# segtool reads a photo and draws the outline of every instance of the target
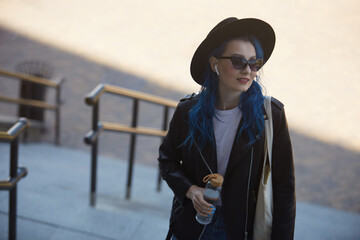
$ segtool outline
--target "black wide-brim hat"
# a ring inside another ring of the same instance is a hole
[[[254,36],[259,40],[263,50],[264,56],[264,65],[271,55],[275,45],[275,33],[272,27],[267,23],[259,19],[251,18],[239,19],[232,17],[223,20],[214,27],[200,45],[195,52],[192,59],[190,69],[193,78],[200,86],[204,81],[204,72],[210,56],[211,52],[221,44],[226,41],[237,37],[246,36]]]

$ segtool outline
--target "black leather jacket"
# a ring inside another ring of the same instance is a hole
[[[190,199],[186,198],[186,193],[191,185],[205,186],[202,180],[205,175],[210,174],[208,169],[201,158],[199,151],[195,146],[189,150],[188,145],[182,145],[188,134],[188,113],[193,104],[198,101],[198,97],[191,97],[180,102],[173,115],[168,133],[159,149],[159,164],[162,176],[174,193],[174,197],[170,220],[170,228],[168,238],[173,232],[179,240],[186,240],[199,239],[204,226],[198,223],[195,218],[196,212]],[[249,240],[253,238],[253,226],[257,196],[264,156],[264,136],[260,137],[252,146],[246,148],[247,136],[243,134],[234,142],[224,180],[222,192],[222,206],[227,236],[227,240],[244,239],[246,234]],[[274,129],[272,167],[273,198],[274,202],[273,212],[272,240],[284,240],[293,239],[295,220],[295,182],[292,149],[285,114],[282,103],[273,98],[272,103],[273,129]],[[202,153],[212,171],[217,172],[216,148],[210,142],[202,149]],[[251,160],[251,152],[253,152],[253,157]],[[239,127],[244,122],[240,121]]]

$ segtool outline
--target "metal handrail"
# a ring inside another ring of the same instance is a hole
[[[26,74],[13,72],[6,70],[0,69],[0,75],[6,76],[11,78],[20,79],[25,81],[39,84],[47,86],[56,88],[60,86],[65,80],[65,78],[61,76],[55,79],[56,80],[52,80],[45,78],[43,78]]]
[[[98,143],[98,139],[102,131],[111,131],[127,133],[131,134],[127,182],[126,195],[126,199],[130,199],[130,195],[134,160],[135,144],[136,135],[140,134],[165,138],[167,131],[169,108],[176,108],[178,102],[170,99],[164,98],[149,94],[127,89],[112,85],[100,83],[91,92],[86,95],[85,99],[85,103],[93,107],[92,122],[92,129],[84,136],[84,142],[92,146],[91,155],[91,182],[90,205],[95,206],[96,200],[97,153]],[[132,125],[128,126],[123,124],[103,121],[104,122],[99,122],[99,107],[100,97],[105,93],[109,93],[134,99],[133,100]],[[163,120],[163,129],[157,129],[137,126],[138,108],[139,101],[143,101],[153,103],[164,107]],[[158,175],[158,181],[157,190],[160,190],[161,181],[160,172]]]
[[[9,70],[0,69],[0,75],[15,79],[43,85],[47,87],[51,87],[56,90],[55,99],[55,104],[50,104],[45,101],[29,99],[19,98],[15,98],[4,96],[0,96],[0,101],[28,106],[45,109],[46,110],[55,110],[55,118],[54,123],[55,135],[54,140],[57,145],[61,144],[60,143],[60,114],[61,96],[60,98],[61,92],[61,87],[65,80],[65,77],[60,76],[53,80],[25,74],[8,71]]]
[[[27,167],[18,167],[18,157],[19,135],[27,129],[30,124],[26,118],[20,118],[8,131],[4,132],[0,132],[0,142],[10,142],[10,175],[9,179],[0,181],[0,190],[9,190],[9,223],[8,227],[9,231],[9,240],[16,240],[16,223],[17,201],[17,183],[23,178],[27,175]]]
[[[17,168],[17,175],[14,177],[10,177],[9,179],[5,180],[1,180],[0,183],[0,190],[9,190],[13,189],[20,180],[20,179],[24,178],[27,174],[27,168],[22,166]]]
[[[47,103],[43,101],[30,99],[18,98],[14,98],[2,96],[0,96],[0,101],[5,101],[11,103],[15,103],[28,106],[35,107],[52,110],[56,110],[57,106],[52,104],[47,104]]]
[[[102,122],[104,130],[118,131],[121,132],[132,133],[144,135],[154,136],[165,137],[167,132],[168,131],[159,130],[151,128],[143,127],[135,127],[137,128],[127,126],[122,124],[107,122]]]
[[[178,102],[177,102],[173,100],[145,93],[116,86],[108,84],[104,84],[102,83],[98,85],[90,92],[90,93],[86,95],[85,102],[89,105],[93,105],[98,101],[102,94],[106,92],[124,96],[152,103],[166,106],[174,108],[177,106]]]
[[[17,123],[14,124],[8,131],[4,132],[5,131],[0,131],[0,141],[5,142],[10,142],[17,138],[19,134],[21,134],[24,130],[30,126],[30,125],[29,121],[25,118],[20,118]]]

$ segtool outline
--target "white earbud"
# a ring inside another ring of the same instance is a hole
[[[219,72],[216,64],[214,67],[217,74],[218,76],[219,74]]]

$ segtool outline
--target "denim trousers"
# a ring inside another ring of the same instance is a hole
[[[204,231],[200,239],[201,240],[226,240],[226,235],[224,222],[222,213],[221,208],[219,205],[214,215],[211,223],[207,225],[206,226]],[[178,240],[173,234],[172,239],[173,240]]]

